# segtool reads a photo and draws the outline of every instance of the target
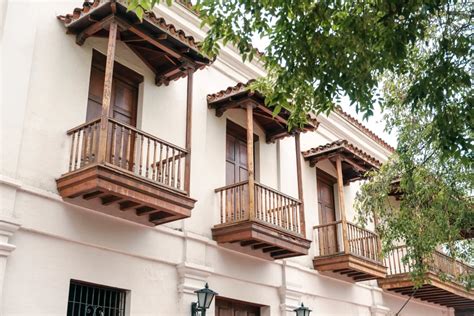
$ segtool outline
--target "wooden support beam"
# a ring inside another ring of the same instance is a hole
[[[156,77],[156,70],[154,66],[145,58],[143,56],[136,47],[127,43],[125,44],[134,52],[137,57],[139,57],[142,62],[150,68],[150,69],[155,75]]]
[[[193,73],[195,72],[190,68],[188,69],[187,86],[186,114],[186,120],[185,143],[185,149],[187,150],[187,154],[185,158],[184,183],[184,192],[185,190],[189,196],[190,192],[190,188],[191,168],[191,160],[192,138],[192,109],[193,87]]]
[[[244,247],[254,244],[258,243],[258,241],[256,240],[247,240],[245,241],[241,241],[240,244],[243,248]]]
[[[196,64],[192,60],[188,58],[179,52],[165,45],[151,35],[141,30],[136,26],[131,24],[123,19],[117,18],[115,19],[122,25],[127,27],[129,31],[140,37],[144,39],[151,44],[160,49],[171,56],[179,60],[182,60],[188,62],[193,65]]]
[[[101,196],[105,194],[105,192],[101,191],[92,191],[94,192],[87,193],[83,195],[83,199],[88,200],[90,200]]]
[[[339,207],[340,215],[340,219],[342,223],[342,234],[344,249],[344,253],[349,254],[349,243],[347,229],[347,223],[345,211],[344,195],[342,165],[341,157],[337,155],[336,160],[337,179],[338,195]]]
[[[106,27],[114,20],[114,16],[113,15],[109,15],[100,21],[96,22],[85,29],[76,35],[76,44],[82,46],[87,38],[93,35]]]
[[[113,202],[117,202],[123,199],[119,196],[113,195],[109,195],[107,196],[101,197],[101,201],[102,205],[106,206],[115,203]]]
[[[271,246],[269,247],[264,248],[263,247],[262,252],[266,253],[268,252],[272,252],[277,250],[281,250],[281,248],[277,246]]]
[[[136,206],[140,205],[139,203],[132,201],[121,201],[123,202],[119,202],[119,207],[121,211],[125,211],[131,208],[138,207]]]
[[[155,211],[157,209],[147,206],[141,206],[137,208],[136,207],[136,212],[137,216],[141,216],[153,212],[151,211]]]
[[[259,243],[261,244],[253,245],[252,244],[252,249],[256,250],[259,249],[270,246],[269,244],[265,243]]]
[[[255,184],[254,171],[254,154],[253,131],[253,113],[254,105],[250,102],[246,104],[247,118],[247,157],[248,179],[248,186],[249,208],[248,219],[250,220],[254,219],[255,214],[254,213],[255,192],[254,191]]]
[[[302,176],[301,152],[300,139],[300,133],[295,133],[295,141],[296,163],[297,179],[298,195],[298,199],[301,201],[299,218],[300,222],[300,232],[305,238],[306,236],[305,218],[304,203],[303,185]]]
[[[265,113],[269,116],[269,118],[274,120],[286,126],[288,126],[288,121],[279,115],[273,116],[273,111],[269,108],[264,105],[259,105],[257,109]]]
[[[98,150],[98,163],[105,163],[106,161],[108,129],[108,118],[110,109],[113,75],[113,71],[115,54],[117,34],[117,30],[118,26],[115,20],[112,20],[110,24],[109,35],[107,50],[106,64],[105,68],[104,85],[101,116],[99,139]]]
[[[266,135],[266,142],[268,143],[272,143],[276,141],[276,140],[284,137],[288,135],[288,132],[286,128],[282,128],[284,129],[280,129],[270,132],[269,131]]]

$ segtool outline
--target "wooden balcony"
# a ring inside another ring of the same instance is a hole
[[[313,259],[314,268],[319,271],[326,272],[332,272],[347,276],[357,282],[362,281],[386,277],[386,268],[382,262],[379,238],[377,234],[369,230],[357,226],[349,222],[345,222],[345,228],[342,221],[337,221],[331,223],[315,226],[315,231],[319,244],[319,255]],[[344,239],[345,233],[347,237]]]
[[[63,198],[67,198],[70,202],[108,214],[150,226],[157,225],[189,217],[196,201],[191,199],[185,189],[185,161],[187,154],[186,150],[176,146],[114,119],[109,118],[103,121],[98,119],[79,126],[66,132],[71,139],[69,170],[57,180],[58,191]],[[99,159],[101,151],[106,159]],[[101,123],[105,123],[105,128],[101,128]]]
[[[459,278],[460,275],[470,275],[474,274],[474,268],[452,258],[436,250],[429,262],[429,272],[427,272],[427,282],[416,290],[410,275],[410,265],[402,261],[407,252],[406,246],[400,246],[391,251],[385,259],[385,263],[388,268],[388,274],[386,278],[378,280],[379,285],[382,289],[413,297],[421,300],[461,310],[474,308],[474,293],[466,288],[465,284]]]
[[[257,252],[269,259],[280,259],[307,254],[311,241],[304,238],[304,232],[300,201],[259,183],[255,183],[254,190],[254,207],[250,213],[249,204],[249,182],[245,181],[214,190],[220,198],[220,209],[221,223],[215,226],[212,230],[214,240],[221,244],[231,243],[246,247],[253,253]]]

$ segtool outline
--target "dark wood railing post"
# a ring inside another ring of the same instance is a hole
[[[377,259],[382,258],[382,245],[380,237],[377,232],[378,227],[379,223],[379,219],[377,214],[375,213],[373,213],[374,221],[374,231],[378,234],[376,235],[377,241],[377,247],[378,247],[376,255],[377,257]]]
[[[187,86],[187,90],[186,113],[186,125],[185,148],[187,152],[185,159],[184,184],[184,191],[186,191],[188,195],[190,194],[191,162],[191,156],[192,134],[192,106],[193,84],[193,77],[194,69],[188,67]]]
[[[300,223],[300,232],[305,238],[306,236],[305,221],[304,202],[303,189],[302,172],[301,157],[300,134],[299,132],[296,132],[295,137],[296,164],[297,172],[298,199],[301,201],[300,207],[299,217]]]
[[[248,219],[251,220],[255,218],[254,209],[255,194],[254,189],[255,185],[254,170],[254,155],[253,132],[253,114],[254,104],[250,103],[246,103],[247,121],[247,157],[248,179],[248,195],[249,199],[248,204],[249,207],[248,212]]]
[[[336,155],[337,184],[338,190],[338,197],[340,214],[340,218],[342,225],[342,234],[344,249],[344,253],[349,253],[349,243],[347,229],[347,223],[345,211],[344,195],[343,188],[343,183],[342,164],[341,157]]]
[[[116,43],[117,33],[117,23],[114,19],[110,24],[107,52],[105,71],[104,82],[101,117],[99,137],[98,152],[98,163],[102,163],[106,162],[107,147],[108,129],[108,121],[111,99],[112,86],[113,76],[113,70],[114,64]]]

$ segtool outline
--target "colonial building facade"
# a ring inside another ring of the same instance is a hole
[[[0,315],[190,315],[195,292],[206,284],[218,293],[206,315],[290,315],[303,302],[316,315],[394,315],[413,296],[400,315],[450,315],[474,307],[474,295],[453,280],[441,280],[437,273],[455,274],[472,268],[437,253],[430,282],[415,292],[402,259],[403,246],[385,259],[380,256],[380,241],[372,225],[364,228],[355,224],[353,202],[364,173],[377,168],[394,152],[392,147],[340,109],[327,116],[309,117],[305,127],[288,130],[288,113],[283,110],[276,117],[264,104],[264,95],[247,89],[250,80],[266,75],[258,61],[244,63],[234,48],[225,46],[214,61],[199,53],[197,42],[205,36],[198,17],[182,3],[158,6],[141,20],[120,1],[9,1],[1,2],[2,80],[2,141],[0,231]]]

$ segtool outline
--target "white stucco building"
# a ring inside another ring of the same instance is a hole
[[[6,315],[151,315],[189,315],[198,290],[206,283],[219,294],[208,311],[208,315],[294,315],[293,310],[302,302],[313,310],[312,315],[395,315],[410,296],[410,283],[404,283],[401,291],[388,291],[376,281],[387,277],[386,263],[378,255],[378,240],[375,234],[349,223],[355,218],[352,206],[361,172],[376,167],[391,154],[392,148],[343,111],[318,117],[301,132],[287,133],[285,112],[274,118],[262,106],[262,95],[247,92],[243,83],[266,74],[256,61],[244,64],[234,49],[225,46],[214,62],[197,53],[195,42],[206,36],[196,15],[179,3],[158,7],[140,23],[132,13],[127,13],[121,2],[98,1],[83,5],[77,0],[59,1],[7,0],[0,3],[1,76],[2,82],[0,201],[0,315]],[[472,306],[473,295],[453,285],[433,282],[439,304],[419,299],[412,299],[400,315],[454,315],[454,308]]]

